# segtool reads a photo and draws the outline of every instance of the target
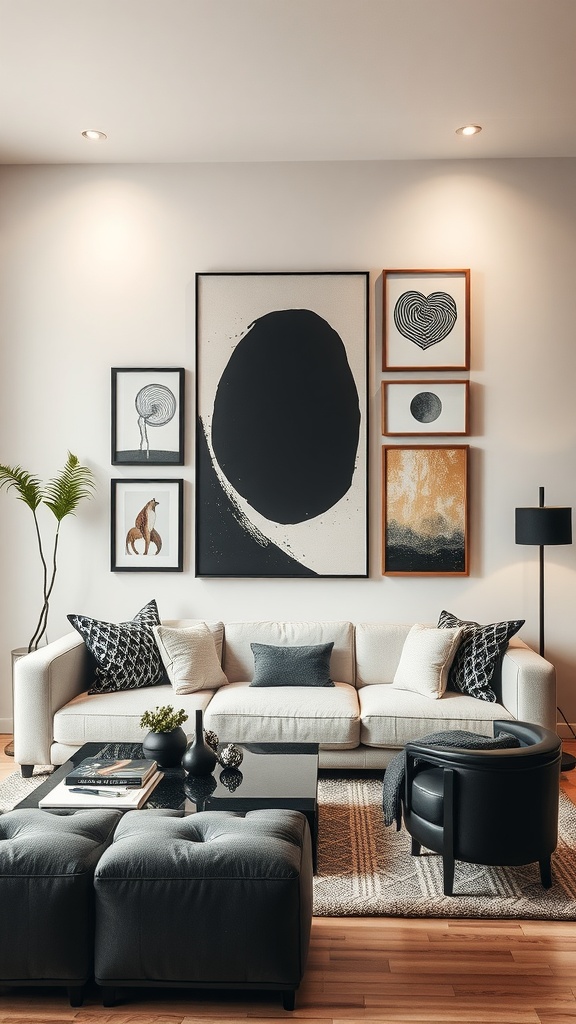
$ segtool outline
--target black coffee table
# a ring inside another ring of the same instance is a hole
[[[318,764],[318,746],[314,744],[236,744],[242,750],[243,760],[239,770],[216,768],[213,774],[201,779],[188,776],[181,768],[166,770],[163,778],[150,795],[142,810],[164,808],[188,814],[204,810],[229,810],[243,812],[250,810],[280,808],[300,811],[307,817],[311,832],[314,864],[316,868],[318,819],[317,798]],[[144,757],[140,743],[104,743],[92,742],[85,744],[28,796],[17,804],[17,808],[37,808],[39,800],[50,792],[81,761],[86,757],[135,758]]]

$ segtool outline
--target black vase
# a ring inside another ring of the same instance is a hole
[[[188,745],[182,758],[182,766],[189,775],[196,776],[206,776],[211,774],[216,766],[217,760],[216,754],[206,742],[204,737],[203,722],[203,712],[200,708],[196,713],[196,726],[194,739]]]
[[[180,765],[187,742],[187,735],[180,726],[168,732],[156,732],[150,731],[143,740],[142,745],[144,756],[156,760],[160,768],[165,769],[172,768]]]

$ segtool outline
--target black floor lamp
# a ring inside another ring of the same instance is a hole
[[[532,545],[539,545],[539,654],[545,657],[544,608],[544,546],[572,544],[572,509],[568,507],[545,507],[544,502],[544,487],[539,487],[539,507],[515,508],[515,539],[517,544]],[[576,765],[576,759],[572,754],[562,753],[562,771],[572,770]],[[561,709],[557,708],[562,716],[576,740],[576,735]]]

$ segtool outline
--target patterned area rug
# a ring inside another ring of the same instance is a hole
[[[321,778],[319,782],[319,869],[314,881],[314,915],[319,916],[378,916],[576,920],[576,807],[561,793],[558,849],[552,859],[553,886],[549,891],[542,888],[537,864],[514,868],[491,868],[457,862],[453,897],[443,896],[441,858],[431,853],[412,858],[408,833],[384,827],[381,806],[382,780],[357,776],[350,778]],[[17,772],[0,784],[0,811],[8,810],[44,780],[49,769],[39,767],[31,779],[23,779]]]
[[[384,827],[381,804],[382,781],[360,778],[319,779],[319,870],[314,882],[314,914],[318,916],[375,916],[501,918],[576,920],[576,806],[561,792],[560,809],[560,835],[557,850],[552,859],[553,887],[547,891],[541,887],[538,864],[511,868],[493,868],[456,862],[454,897],[444,897],[443,891],[441,857],[425,851],[421,857],[411,857],[409,836],[406,832]]]
[[[46,780],[48,776],[53,770],[51,766],[36,766],[32,777],[28,779],[23,779],[19,771],[15,772],[7,777],[0,784],[0,813],[10,810],[13,806],[27,796],[39,785]]]

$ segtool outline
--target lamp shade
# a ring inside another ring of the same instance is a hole
[[[572,509],[568,507],[527,507],[515,509],[515,540],[517,544],[532,545],[559,545],[572,543]]]

